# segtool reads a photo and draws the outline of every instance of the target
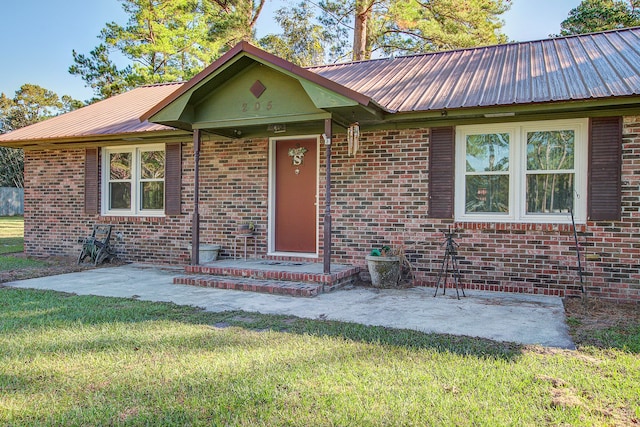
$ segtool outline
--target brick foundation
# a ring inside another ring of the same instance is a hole
[[[577,295],[581,294],[573,232],[571,225],[479,223],[456,223],[452,220],[435,220],[428,217],[429,151],[429,129],[363,132],[360,153],[348,157],[344,134],[334,137],[332,168],[333,262],[351,264],[365,268],[364,258],[372,248],[386,244],[403,247],[415,270],[418,284],[434,286],[443,253],[443,232],[450,226],[460,230],[457,237],[463,283],[466,288],[554,295]],[[191,141],[184,141],[183,148],[182,215],[159,218],[105,217],[83,214],[84,150],[27,151],[25,157],[25,251],[32,256],[77,255],[81,247],[77,240],[90,233],[92,224],[97,222],[115,224],[114,233],[123,237],[114,244],[119,257],[129,261],[183,264],[189,263],[188,246],[191,240],[191,219],[193,192],[193,157]],[[268,180],[268,139],[251,140],[203,141],[200,162],[200,186],[201,243],[216,243],[223,247],[222,257],[230,256],[237,222],[252,221],[257,225],[258,256],[267,256]],[[622,195],[622,221],[589,223],[577,226],[583,253],[584,282],[589,296],[640,304],[640,140],[640,117],[625,117],[623,134]],[[325,171],[321,166],[319,185],[319,224],[320,253],[316,261],[322,262],[322,222]]]

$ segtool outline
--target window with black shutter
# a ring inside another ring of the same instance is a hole
[[[165,146],[166,153],[165,170],[165,186],[166,192],[165,196],[166,200],[165,205],[165,215],[181,215],[181,143],[172,143]]]
[[[600,118],[591,118],[590,123],[589,154],[589,192],[588,211],[589,219],[595,221],[620,220],[621,216],[621,160],[622,138],[622,122],[621,117],[604,117]]]
[[[433,218],[453,218],[454,196],[454,163],[455,131],[453,127],[438,127],[431,129],[430,138],[429,173],[429,216]]]
[[[88,215],[95,215],[99,213],[98,198],[99,182],[98,173],[99,169],[98,148],[87,148],[85,151],[85,165],[84,188],[84,212]]]

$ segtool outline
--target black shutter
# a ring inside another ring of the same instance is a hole
[[[98,152],[98,148],[87,148],[85,151],[85,165],[84,188],[84,211],[86,215],[97,215],[99,211],[99,205],[98,201],[99,187],[98,173],[99,169]]]
[[[622,117],[605,117],[590,119],[589,146],[589,178],[588,209],[589,219],[595,221],[620,220],[621,216],[621,159],[622,137]]]
[[[455,131],[454,127],[440,127],[431,129],[430,138],[429,173],[429,216],[433,218],[453,218],[454,210],[454,181]]]
[[[165,145],[165,215],[181,215],[181,143],[169,143]]]

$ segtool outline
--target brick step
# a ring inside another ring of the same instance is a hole
[[[341,266],[340,270],[329,274],[314,272],[310,272],[303,267],[298,271],[274,269],[252,268],[245,265],[220,265],[220,263],[212,263],[203,265],[186,266],[184,271],[188,274],[222,276],[247,279],[254,279],[262,281],[285,281],[299,283],[318,284],[327,292],[355,282],[358,276],[359,268],[351,266]]]
[[[323,292],[323,283],[312,283],[289,281],[265,279],[256,279],[248,277],[218,276],[210,274],[189,274],[173,278],[173,283],[177,284],[207,287],[221,289],[238,290],[292,296],[313,297]]]

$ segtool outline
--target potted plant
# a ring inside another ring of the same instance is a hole
[[[243,222],[238,224],[238,228],[237,233],[239,235],[249,235],[254,233],[255,229],[255,224],[251,221],[247,222]]]
[[[380,248],[374,248],[366,258],[367,264],[373,287],[382,288],[395,288],[399,287],[401,272],[401,267],[400,258],[397,254],[393,252],[389,246],[383,246]]]
[[[199,263],[204,264],[212,262],[217,260],[220,253],[222,249],[220,245],[212,244],[207,244],[199,243]],[[192,250],[192,246],[190,243],[188,246],[190,254]]]

